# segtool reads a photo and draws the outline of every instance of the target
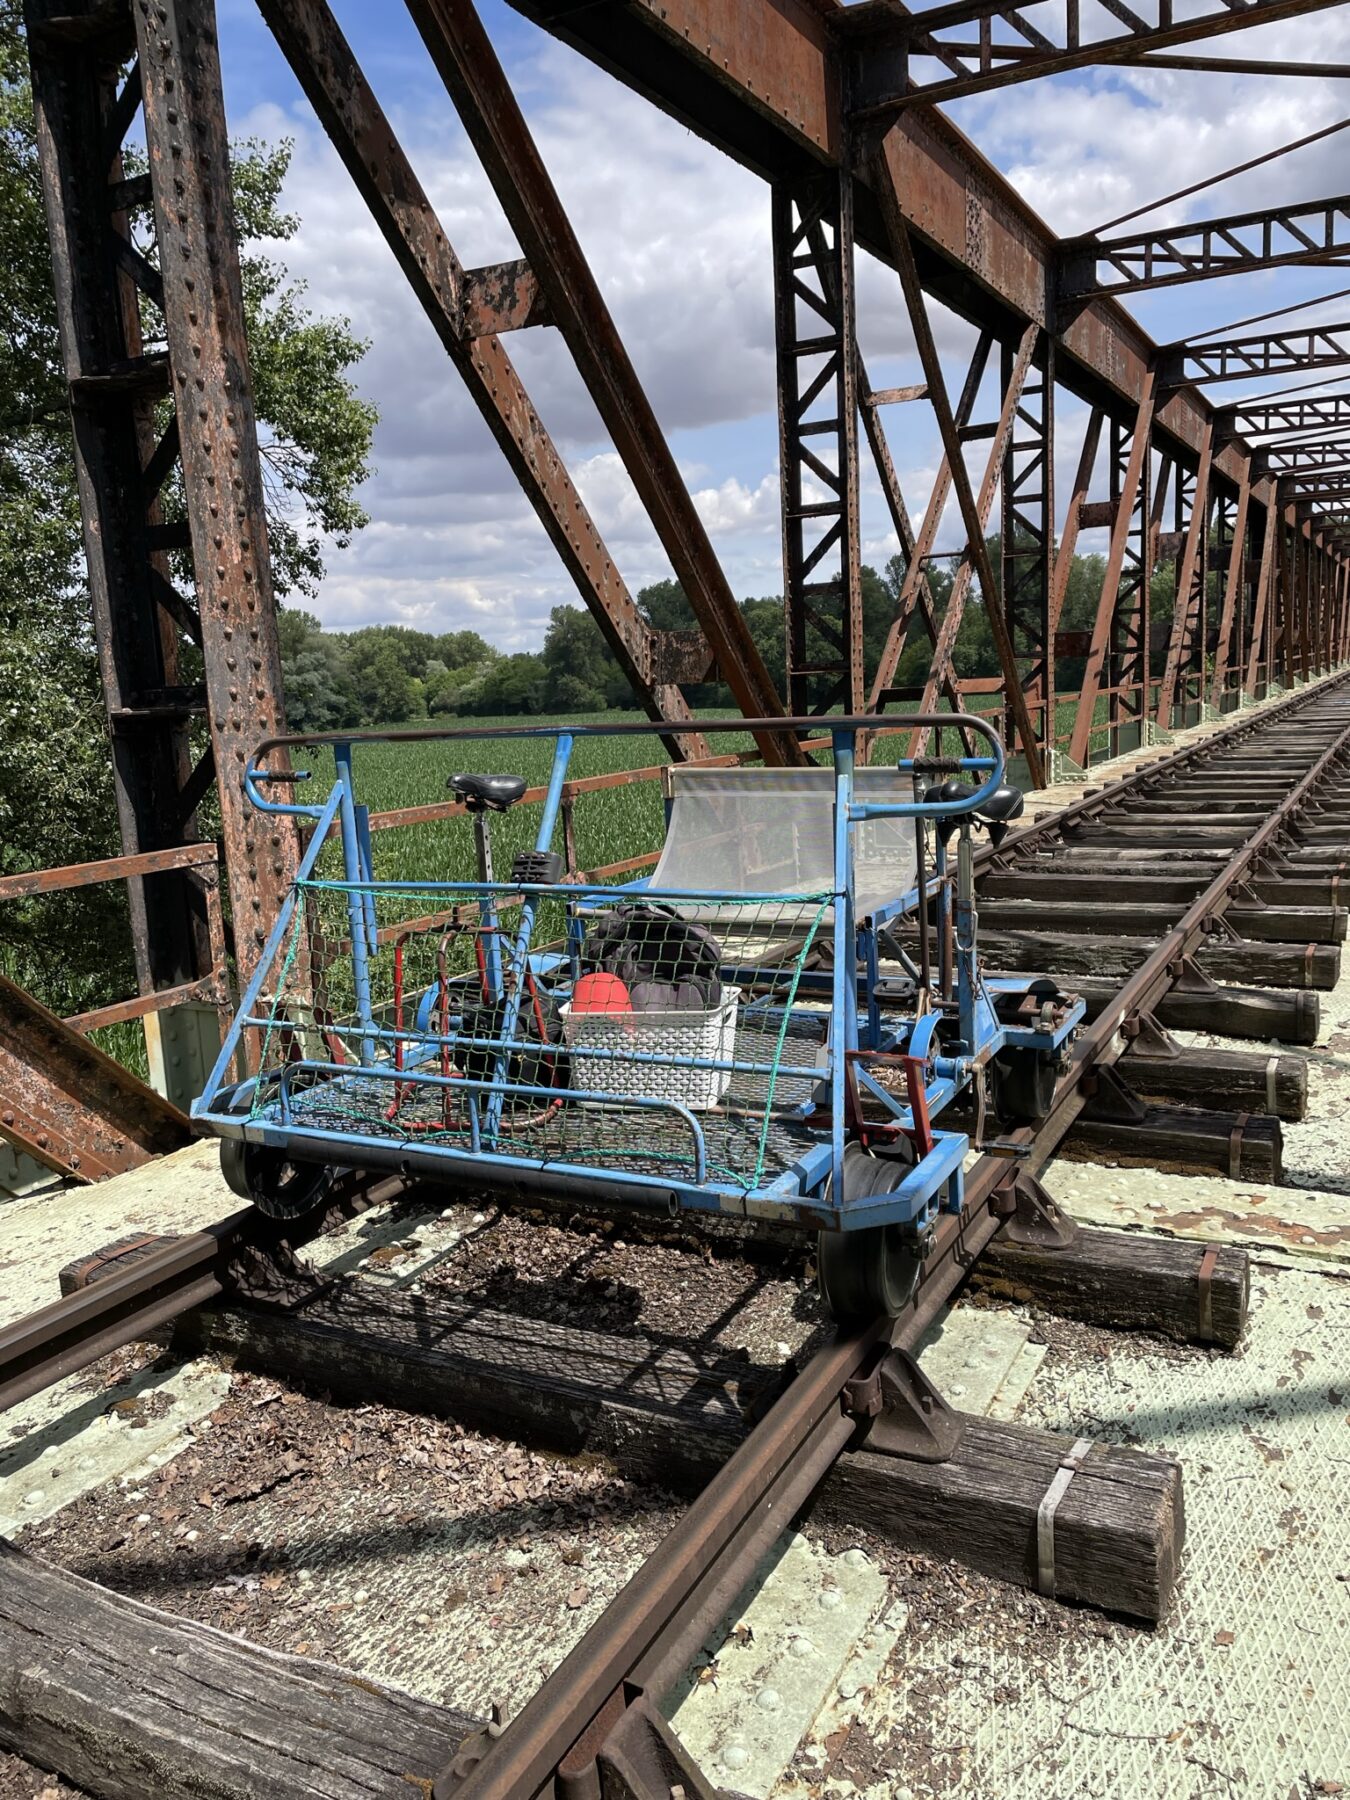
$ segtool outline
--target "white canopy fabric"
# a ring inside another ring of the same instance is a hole
[[[663,852],[649,884],[657,891],[753,894],[822,894],[833,890],[834,772],[828,767],[786,770],[754,768],[703,769],[676,765],[669,770],[670,814]],[[856,912],[859,918],[902,897],[915,883],[917,868],[914,820],[896,817],[853,826]],[[910,803],[914,797],[911,779],[890,767],[857,769],[853,793],[859,803]]]

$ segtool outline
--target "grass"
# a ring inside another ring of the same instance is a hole
[[[524,776],[530,786],[542,786],[548,779],[554,741],[547,737],[505,740],[482,737],[456,742],[417,741],[357,745],[353,765],[359,798],[375,813],[445,801],[449,776],[458,771],[509,773]],[[658,849],[664,832],[660,782],[654,780],[577,795],[573,814],[578,866],[590,870]],[[472,880],[475,868],[472,833],[465,818],[379,830],[374,837],[373,860],[377,880]],[[569,779],[575,780],[663,764],[670,759],[655,732],[578,738],[569,765]],[[533,848],[542,806],[530,802],[492,819],[495,873],[504,878],[517,851]],[[320,801],[329,792],[335,771],[331,754],[320,746],[296,762],[313,770],[313,780],[295,791],[308,805]],[[641,713],[613,711],[546,721],[551,725],[643,723]],[[715,755],[751,748],[750,735],[737,733],[710,740]],[[531,721],[512,717],[462,722],[473,731],[518,727]],[[884,738],[876,745],[871,761],[879,763],[902,753],[902,741]],[[335,843],[324,852],[322,873],[337,873],[341,858]],[[1000,696],[981,697],[987,710],[1000,704]]]
[[[390,742],[358,745],[353,756],[357,796],[375,813],[447,801],[447,781],[455,772],[508,773],[523,776],[531,788],[547,783],[554,744],[548,737],[501,740],[479,737],[459,742]],[[663,819],[660,784],[653,780],[580,795],[575,801],[574,822],[578,864],[588,870],[658,847]],[[379,830],[372,840],[375,874],[378,880],[462,880],[475,878],[474,839],[468,820],[460,818]],[[669,759],[658,736],[646,732],[629,736],[578,739],[569,764],[570,780],[661,764]],[[515,854],[534,847],[542,809],[540,802],[520,803],[491,821],[495,873],[505,878]],[[297,761],[314,770],[314,780],[297,791],[308,804],[323,798],[335,774],[331,755],[323,748]],[[643,714],[610,712],[547,722],[553,724],[643,722]],[[510,718],[471,721],[474,731],[514,727],[530,721]],[[324,873],[334,873],[341,860],[336,844],[329,845],[320,864]],[[750,739],[737,737],[735,747],[745,747]]]
[[[523,776],[531,787],[547,781],[554,743],[550,737],[497,739],[480,735],[460,741],[385,742],[359,745],[354,753],[358,795],[374,813],[446,801],[448,777],[456,771],[513,773]],[[660,781],[647,781],[577,796],[573,820],[578,865],[588,871],[658,849],[664,832]],[[377,831],[372,844],[376,879],[387,882],[464,881],[476,878],[473,834],[467,819],[457,818]],[[669,759],[655,732],[628,735],[578,738],[568,771],[576,779],[659,765]],[[507,878],[515,854],[533,847],[542,809],[530,802],[492,819],[495,873]],[[146,1058],[143,1030],[133,1021],[93,1033],[94,1042],[144,1079]],[[331,787],[335,765],[328,749],[319,747],[296,758],[296,766],[311,769],[314,778],[293,792],[307,803],[321,802]],[[551,725],[643,723],[643,713],[614,711],[539,722]],[[533,723],[518,717],[453,722],[476,733]],[[1103,752],[1109,702],[1101,698],[1094,714],[1093,751]],[[335,838],[322,853],[320,874],[341,876],[341,850]],[[871,758],[877,763],[903,753],[903,739],[880,739]],[[714,739],[713,749],[721,753],[750,747],[748,733]],[[1002,708],[1002,694],[973,696],[972,709],[986,714]],[[1073,698],[1057,706],[1057,731],[1067,733],[1073,725]],[[123,997],[111,993],[78,1001],[84,1006]],[[896,720],[913,707],[902,706],[886,716]]]

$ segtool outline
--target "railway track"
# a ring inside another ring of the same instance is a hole
[[[1317,1035],[1317,988],[1334,984],[1346,927],[1342,880],[1350,868],[1350,800],[1341,792],[1350,757],[1350,680],[1339,676],[1297,694],[1014,833],[981,858],[978,886],[982,942],[989,967],[1044,970],[1088,995],[1090,1012],[1043,1121],[1008,1134],[969,1168],[964,1213],[944,1217],[904,1315],[828,1343],[789,1381],[658,1549],[516,1717],[469,1739],[432,1785],[436,1800],[577,1800],[624,1793],[638,1800],[710,1800],[717,1790],[690,1762],[663,1721],[659,1705],[763,1553],[845,1450],[862,1445],[930,1457],[922,1433],[942,1430],[942,1401],[927,1391],[908,1358],[997,1234],[1011,1227],[1032,1243],[1053,1244],[1068,1228],[1035,1179],[1068,1135],[1104,1130],[1142,1155],[1162,1143],[1185,1166],[1243,1169],[1254,1144],[1278,1159],[1278,1112],[1297,1117],[1299,1085],[1268,1051],[1271,1040],[1308,1045]],[[298,1230],[262,1225],[250,1209],[190,1237],[133,1245],[72,1294],[0,1333],[0,1402],[12,1402],[208,1300],[285,1296],[303,1240],[336,1218],[392,1197],[408,1184],[352,1182],[329,1213]],[[1264,1051],[1185,1054],[1169,1039],[1169,1025],[1260,1040]]]
[[[505,1731],[490,1727],[435,1784],[435,1800],[531,1800],[552,1782],[559,1800],[628,1791],[641,1800],[664,1800],[675,1791],[712,1800],[717,1790],[690,1766],[659,1714],[663,1687],[686,1667],[691,1652],[748,1578],[759,1556],[809,1496],[832,1461],[867,1428],[867,1382],[889,1349],[912,1353],[1005,1219],[1039,1200],[1027,1186],[1095,1096],[1089,1091],[1121,1057],[1135,1028],[1172,991],[1193,981],[1196,953],[1256,881],[1272,890],[1292,867],[1321,928],[1345,933],[1345,914],[1334,908],[1344,861],[1350,858],[1350,807],[1343,814],[1327,790],[1350,758],[1350,687],[1339,680],[1134,775],[1009,838],[985,864],[981,896],[1017,875],[1054,881],[1113,867],[1097,850],[1122,846],[1118,862],[1151,870],[1179,856],[1188,866],[1169,928],[1158,937],[1129,938],[1141,951],[1129,977],[1097,1005],[1043,1122],[1013,1135],[1021,1155],[984,1155],[968,1174],[964,1214],[944,1217],[914,1296],[901,1319],[831,1344],[815,1356],[701,1495],[697,1503]],[[1272,803],[1243,807],[1232,826],[1202,826],[1156,806],[1167,794],[1195,804],[1213,788],[1230,797],[1252,778],[1271,782]],[[1306,1008],[1292,1007],[1287,1030],[1303,1041],[1311,1025]],[[1020,933],[1009,931],[1003,942],[1020,949]],[[1018,967],[1046,967],[1036,957]]]

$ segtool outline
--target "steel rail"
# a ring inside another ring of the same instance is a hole
[[[434,1800],[528,1800],[560,1790],[552,1783],[566,1757],[580,1746],[583,1761],[603,1748],[628,1705],[675,1679],[705,1630],[734,1600],[764,1548],[793,1516],[859,1430],[843,1403],[844,1391],[879,1343],[912,1349],[961,1286],[970,1268],[1004,1222],[994,1199],[1015,1172],[1042,1169],[1089,1100],[1084,1077],[1115,1062],[1124,1049],[1116,1034],[1128,1016],[1151,1007],[1179,976],[1185,959],[1256,859],[1283,831],[1327,772],[1350,751],[1349,721],[1257,831],[1241,846],[1081,1037],[1044,1120],[1009,1134],[1023,1156],[983,1155],[967,1178],[965,1211],[942,1217],[913,1295],[899,1319],[878,1322],[866,1333],[840,1337],[819,1351],[511,1724],[485,1744],[482,1758],[466,1774],[444,1769],[433,1788]],[[1289,717],[1347,681],[1344,674],[1301,691],[1252,720],[1126,778],[1095,800],[1143,783],[1159,769],[1189,763],[1197,751],[1242,740],[1252,730]]]
[[[175,1239],[126,1268],[109,1273],[91,1286],[0,1329],[0,1411],[226,1291],[229,1261],[258,1236],[260,1215],[245,1209],[201,1231]],[[1301,709],[1346,680],[1341,674],[1316,683],[1196,744],[1132,773],[1038,822],[1009,835],[997,850],[981,850],[976,867],[1003,866],[1020,852],[1062,835],[1064,826],[1108,811],[1122,799],[1198,760],[1205,760]],[[985,1232],[972,1216],[946,1225],[951,1254],[964,1262],[978,1254],[995,1227]],[[1221,874],[1191,910],[1204,906],[1206,920],[1222,913],[1236,878]],[[1288,801],[1240,856],[1244,869],[1267,850],[1289,808]],[[320,1221],[307,1230],[271,1231],[268,1246],[303,1243],[320,1228]],[[368,1205],[402,1188],[398,1179],[370,1185],[358,1203]],[[1156,951],[1123,992],[1137,984],[1159,955]],[[936,1270],[930,1261],[919,1291],[930,1289]],[[971,1183],[989,1180],[976,1169]]]
[[[230,1260],[258,1238],[261,1215],[247,1208],[202,1230],[173,1240],[128,1267],[110,1272],[90,1286],[0,1329],[0,1411],[226,1291]],[[1062,834],[1063,825],[1107,811],[1122,798],[1196,760],[1208,758],[1300,709],[1345,681],[1344,675],[1328,677],[1192,746],[1142,768],[1057,812],[1053,817],[1010,834],[998,850],[982,850],[976,866],[1002,865],[1019,851]],[[968,1213],[959,1220],[949,1219],[940,1235],[940,1252],[967,1266],[997,1228]],[[322,1219],[306,1229],[264,1231],[259,1247],[300,1244],[322,1229]],[[1196,905],[1208,900],[1206,918],[1218,917],[1234,882],[1220,876]],[[356,1203],[368,1206],[401,1190],[405,1184],[396,1178],[369,1185]],[[934,1309],[942,1303],[933,1284],[938,1268],[931,1258],[920,1284],[919,1296],[932,1293]],[[1266,830],[1253,840],[1243,868],[1268,848],[1275,832]],[[976,1167],[970,1185],[979,1186],[991,1178]],[[1158,952],[1133,978],[1136,985]]]
[[[145,1337],[181,1315],[232,1290],[231,1267],[238,1257],[253,1250],[265,1256],[299,1247],[335,1221],[335,1209],[346,1217],[406,1192],[413,1185],[402,1176],[355,1179],[336,1195],[332,1206],[308,1218],[290,1222],[271,1221],[251,1206],[240,1210],[200,1230],[172,1238],[122,1269],[114,1268],[90,1284],[0,1328],[0,1412],[121,1347]]]
[[[1078,823],[1107,811],[1138,791],[1265,729],[1267,725],[1296,713],[1310,702],[1338,688],[1350,678],[1344,671],[1330,674],[1200,740],[1154,762],[1139,766],[1114,781],[1092,790],[1042,819],[1010,831],[998,846],[984,846],[975,854],[976,871],[1002,867],[1028,849],[1062,836],[1064,825]]]

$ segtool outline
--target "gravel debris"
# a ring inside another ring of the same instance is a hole
[[[0,1800],[78,1800],[84,1792],[16,1757],[0,1751]]]
[[[754,1361],[774,1365],[820,1342],[829,1331],[815,1285],[814,1240],[799,1232],[770,1240],[734,1227],[717,1232],[629,1217],[612,1221],[536,1213],[497,1213],[464,1235],[449,1251],[416,1274],[422,1293],[449,1293],[526,1317],[614,1334],[669,1338],[749,1352]]]
[[[437,1420],[377,1405],[344,1406],[269,1378],[236,1372],[229,1399],[212,1415],[212,1430],[135,1488],[108,1483],[21,1536],[21,1545],[106,1587],[274,1648],[338,1663],[474,1712],[503,1697],[518,1706],[580,1635],[678,1516],[682,1503],[627,1482],[599,1457],[550,1457]]]

